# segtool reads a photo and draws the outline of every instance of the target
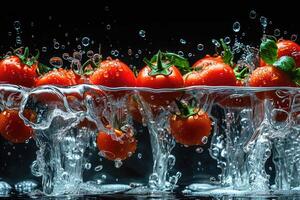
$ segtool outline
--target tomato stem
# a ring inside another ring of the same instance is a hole
[[[180,115],[178,116],[185,118],[187,118],[196,114],[197,114],[195,107],[189,106],[188,104],[184,103],[181,101],[175,100],[177,101],[175,101],[178,108],[180,112]]]

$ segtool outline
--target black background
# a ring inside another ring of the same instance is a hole
[[[47,47],[47,52],[42,52],[41,58],[44,63],[48,64],[49,59],[53,56],[61,56],[63,52],[72,53],[81,42],[81,38],[86,36],[94,40],[94,45],[89,45],[90,49],[97,50],[98,44],[102,43],[102,52],[104,56],[111,56],[111,51],[116,49],[120,52],[119,57],[127,63],[141,67],[143,65],[142,60],[144,56],[148,57],[159,49],[178,52],[183,51],[186,56],[189,52],[194,55],[188,59],[192,62],[205,55],[214,53],[214,49],[210,39],[228,36],[233,40],[235,35],[239,38],[244,31],[246,35],[241,41],[257,46],[262,35],[262,30],[259,20],[259,16],[264,16],[273,22],[268,26],[266,34],[272,34],[275,28],[280,29],[282,34],[286,30],[285,38],[290,38],[291,34],[299,34],[299,8],[294,1],[286,1],[278,3],[274,1],[247,1],[243,0],[237,1],[196,1],[186,0],[178,2],[174,1],[114,1],[109,1],[75,2],[42,1],[33,3],[25,2],[21,3],[11,2],[4,6],[0,13],[0,53],[5,54],[11,47],[16,48],[15,42],[16,32],[13,25],[16,20],[21,22],[21,32],[22,45],[40,49]],[[16,161],[5,158],[0,163],[0,167],[9,167],[10,171],[2,170],[10,178],[18,177],[22,180],[22,174],[17,174],[19,166],[15,165]],[[25,154],[31,155],[29,160],[15,157],[27,170],[24,177],[30,173],[28,167],[35,156],[33,147],[26,150],[19,146],[15,148],[17,152],[24,151]],[[232,25],[235,21],[239,21],[241,25],[241,30],[237,35],[232,30]],[[67,45],[65,49],[53,49],[53,42],[54,38],[61,44]],[[256,19],[249,19],[249,13],[252,9],[258,13]],[[1,158],[7,155],[6,151],[12,151],[12,145],[2,151]],[[139,30],[146,30],[146,35],[145,39],[139,36]],[[197,44],[204,43],[204,51],[197,50]],[[151,173],[151,165],[144,168],[147,173]],[[133,56],[127,54],[129,48],[133,50]],[[149,152],[143,156],[150,159],[151,153]],[[186,40],[187,44],[181,44],[180,39]],[[106,28],[108,24],[112,27],[110,31]],[[142,51],[137,59],[138,49]],[[67,32],[69,37],[64,37]],[[33,146],[32,141],[28,146]],[[185,165],[185,161],[180,164]]]
[[[100,42],[102,45],[102,52],[104,56],[111,56],[111,51],[116,49],[120,52],[119,56],[126,62],[138,66],[143,65],[142,58],[160,49],[178,52],[183,51],[186,57],[190,52],[195,55],[190,58],[191,63],[208,53],[214,53],[211,38],[218,39],[229,35],[233,41],[235,34],[232,30],[232,25],[235,21],[239,21],[241,25],[241,31],[237,34],[239,38],[244,31],[246,35],[242,41],[253,45],[258,44],[263,31],[259,22],[259,16],[266,16],[272,23],[267,26],[267,34],[272,34],[275,28],[280,29],[283,37],[290,38],[291,34],[299,34],[297,4],[291,0],[279,3],[272,1],[193,1],[189,0],[181,1],[155,1],[88,1],[84,2],[68,1],[51,1],[31,3],[25,2],[13,5],[16,2],[10,2],[12,6],[7,6],[0,14],[1,33],[0,37],[1,53],[5,53],[11,47],[15,47],[15,32],[13,23],[16,19],[21,22],[21,31],[22,45],[40,49],[44,46],[48,48],[47,52],[42,54],[43,62],[47,64],[50,57],[54,55],[59,57],[64,52],[72,53],[80,42],[82,37],[87,36],[95,43],[87,48],[96,50]],[[64,50],[57,50],[53,48],[53,41],[54,37],[61,44],[66,45]],[[248,17],[251,10],[257,11],[257,17],[253,20]],[[146,37],[142,38],[138,35],[139,30],[146,30]],[[200,43],[204,44],[204,51],[198,51],[196,46]],[[138,50],[143,50],[138,59],[134,56]],[[127,54],[129,47],[134,51],[132,57]],[[181,38],[188,42],[184,45],[179,42]],[[110,31],[106,28],[108,24],[112,27]],[[64,37],[67,32],[69,37]],[[288,33],[283,35],[284,30]],[[9,37],[8,32],[13,34]],[[66,44],[69,40],[70,45]]]

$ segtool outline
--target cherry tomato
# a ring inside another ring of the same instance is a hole
[[[25,125],[23,121],[19,116],[19,111],[17,110],[5,110],[0,113],[0,134],[7,140],[14,143],[24,143],[24,142],[32,137],[34,132],[32,128],[28,126]],[[28,120],[32,122],[36,120],[36,115],[33,111],[29,110],[24,110],[24,115]]]
[[[102,131],[99,132],[97,138],[97,145],[99,150],[107,160],[124,160],[131,156],[136,150],[137,146],[137,142],[136,140],[131,133],[124,133],[123,131],[115,129],[114,131],[115,135],[112,135]]]
[[[36,69],[37,71],[37,66],[38,65],[34,64],[31,66],[24,64],[18,56],[10,56],[0,61],[0,83],[13,84],[22,86],[27,87],[33,87],[35,84],[35,80],[37,77]]]
[[[190,145],[188,146],[197,145],[203,145],[205,140],[206,140],[205,137],[207,137],[211,134],[212,126],[212,122],[207,113],[202,110],[200,110],[195,114],[188,117],[182,117],[178,115],[172,115],[170,119],[170,123],[171,133],[177,142],[184,145]]]

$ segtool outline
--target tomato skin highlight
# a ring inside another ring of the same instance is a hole
[[[37,66],[38,65],[34,64],[31,66],[27,66],[27,65],[22,63],[22,62],[18,56],[10,56],[6,58],[5,58],[0,61],[0,83],[11,84],[20,85],[18,86],[30,87],[28,88],[34,87],[36,78],[37,78],[37,74],[36,69],[37,71]]]
[[[137,145],[137,140],[132,136],[123,132],[120,130],[115,129],[114,131],[116,136],[117,140],[114,140],[113,136],[111,134],[101,131],[98,133],[97,140],[97,146],[100,152],[104,153],[104,156],[106,159],[114,161],[115,160],[124,160],[128,158],[132,154],[136,151]]]
[[[146,65],[139,73],[137,77],[137,87],[146,87],[155,89],[170,88],[181,88],[184,86],[184,82],[182,76],[180,72],[175,66],[171,66],[168,71],[172,72],[168,75],[163,75],[159,74],[159,75],[150,76],[149,73],[151,72],[151,68],[147,66]],[[169,104],[181,95],[179,92],[162,92],[158,93],[144,92],[140,92],[140,94],[146,102],[147,102],[152,105],[157,106],[164,106]]]
[[[134,87],[136,82],[134,73],[132,71],[126,64],[117,59],[116,60],[108,59],[106,60],[101,62],[100,66],[90,77],[90,82],[93,84],[97,85],[101,85],[109,87]]]
[[[19,111],[17,110],[5,110],[0,113],[0,134],[7,140],[13,143],[24,143],[24,142],[32,137],[34,133],[33,129],[30,127],[25,125],[23,121],[19,116]],[[36,120],[36,116],[34,112],[30,110],[24,110],[24,116],[30,121],[34,121]]]
[[[200,69],[204,67],[214,65],[218,63],[224,63],[224,62],[221,56],[216,56],[216,57],[208,55],[204,56],[206,57],[200,59],[193,64],[192,68],[200,68]]]
[[[295,84],[289,76],[288,74],[273,66],[268,65],[262,67],[256,68],[250,76],[249,81],[249,86],[254,87],[293,87],[297,86]],[[274,108],[286,110],[288,113],[290,110],[290,102],[288,101],[283,101],[283,99],[276,94],[276,91],[267,91],[263,92],[257,92],[256,94],[257,98],[262,100],[266,99],[270,99],[273,103]],[[282,121],[286,119],[286,115],[279,115],[275,117],[277,121]]]
[[[70,86],[75,85],[77,84],[76,79],[77,78],[75,74],[72,70],[68,70],[60,68],[58,69],[54,69],[51,71],[38,78],[38,79],[36,82],[36,86],[48,85],[63,86]]]
[[[199,112],[194,115],[184,118],[177,115],[172,115],[170,119],[170,123],[171,133],[177,142],[181,144],[190,146],[197,145],[204,145],[203,141],[203,137],[207,137],[211,134],[212,126],[211,128],[212,122],[207,113],[202,110],[199,111]]]

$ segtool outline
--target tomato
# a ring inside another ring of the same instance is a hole
[[[0,83],[10,84],[21,85],[19,86],[29,87],[33,87],[35,84],[35,79],[37,78],[37,74],[36,69],[37,71],[37,66],[38,65],[34,64],[31,66],[29,66],[23,63],[19,56],[10,56],[6,58],[5,58],[0,61]]]
[[[61,68],[57,69],[54,69],[45,74],[38,78],[38,79],[36,82],[36,86],[48,85],[65,86],[70,86],[75,85],[77,84],[76,79],[77,81],[77,77],[75,74],[72,70],[68,70]]]
[[[19,116],[19,111],[17,110],[5,110],[0,113],[0,134],[7,140],[14,143],[24,143],[24,142],[32,137],[34,132],[32,128],[28,126],[25,125],[23,121]],[[24,110],[24,115],[28,120],[32,122],[36,120],[36,115],[33,111],[29,110]]]
[[[139,73],[137,77],[137,86],[140,87],[146,87],[155,89],[170,88],[180,88],[184,86],[183,80],[182,76],[180,72],[175,66],[171,66],[169,69],[170,74],[168,75],[164,75],[160,74],[152,76],[148,74],[151,72],[151,68],[147,66],[146,65]],[[178,97],[180,96],[180,93],[176,92],[162,92],[158,93],[146,92],[142,92],[140,93],[144,100],[152,105],[157,106],[162,106],[170,104],[173,101]]]
[[[101,62],[100,66],[89,78],[91,83],[97,85],[101,85],[109,87],[135,87],[136,83],[136,79],[134,74],[132,70],[124,63],[117,59],[114,60],[110,58],[108,58],[108,59]],[[122,96],[127,92],[123,92],[117,91],[119,92],[110,92],[115,96],[113,97],[118,97]]]
[[[288,74],[273,66],[268,65],[263,67],[259,67],[252,72],[249,79],[249,86],[256,87],[293,87],[297,86],[295,84]],[[290,101],[286,99],[285,100],[277,94],[276,95],[276,91],[268,91],[264,92],[260,92],[256,93],[257,97],[262,100],[266,99],[270,99],[273,103],[274,108],[279,109],[283,109],[287,111],[289,111],[290,103]],[[276,116],[277,120],[280,121],[284,120],[287,116]]]
[[[204,58],[200,59],[194,63],[195,64],[191,67],[193,68],[200,68],[200,69],[204,67],[213,65],[219,63],[224,63],[222,57],[220,56],[213,57],[215,56],[206,55]]]
[[[214,64],[204,66],[198,71],[193,71],[185,75],[184,76],[185,86],[201,85],[212,86],[236,86],[236,82],[237,82],[233,69],[228,65],[224,63],[215,62]]]
[[[296,43],[292,41],[288,40],[279,40],[277,43],[277,57],[279,58],[283,56],[289,56],[293,58],[295,60],[297,68],[298,67],[300,67],[300,46]],[[267,65],[261,58],[260,61],[260,66],[265,66]]]
[[[114,131],[115,135],[112,135],[102,131],[99,132],[97,138],[97,146],[99,150],[107,160],[124,160],[131,156],[136,150],[137,146],[137,142],[133,135],[128,133],[124,133],[123,131],[115,129]]]
[[[212,127],[212,122],[207,113],[202,110],[199,111],[193,115],[186,117],[182,117],[178,115],[172,115],[170,119],[170,127],[171,131],[170,132],[178,143],[191,146],[194,145],[204,145],[203,141],[205,141],[205,137],[208,137],[211,133]]]

